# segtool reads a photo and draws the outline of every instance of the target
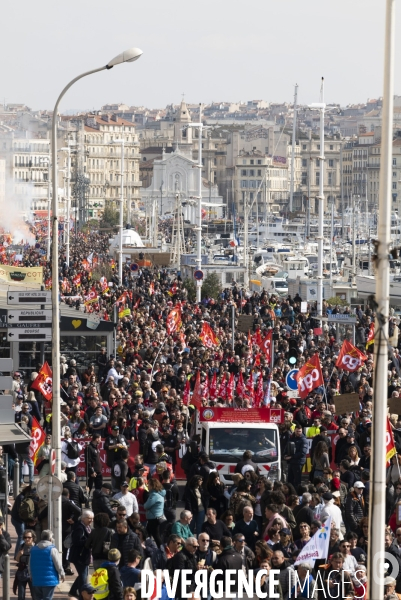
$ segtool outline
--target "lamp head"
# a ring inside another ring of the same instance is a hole
[[[139,58],[144,52],[138,48],[130,48],[117,56],[107,63],[106,68],[111,69],[112,67],[125,62],[133,62]]]

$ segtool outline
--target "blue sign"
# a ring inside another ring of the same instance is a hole
[[[136,272],[134,271],[138,271],[139,267],[137,263],[132,263],[130,269],[131,267],[131,271]]]
[[[287,387],[291,390],[296,390],[298,389],[297,382],[294,376],[298,373],[298,369],[293,369],[287,373],[286,379],[286,383]]]
[[[196,270],[194,273],[194,278],[199,281],[203,279],[204,275],[204,274],[202,270]]]

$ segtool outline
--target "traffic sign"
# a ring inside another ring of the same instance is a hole
[[[8,320],[7,324],[8,328],[36,328],[51,327],[52,317],[52,310],[28,310],[22,309],[20,310],[12,310],[8,311]]]
[[[297,390],[297,381],[295,380],[295,376],[298,372],[298,369],[293,369],[287,373],[286,379],[286,383],[287,387],[291,390]]]
[[[8,390],[6,391],[12,390],[13,378],[10,376],[0,376],[0,390]]]
[[[9,372],[13,371],[13,359],[11,358],[0,358],[0,371],[3,372]]]
[[[198,281],[202,280],[204,276],[204,275],[203,271],[198,269],[194,273],[194,278]]]
[[[7,293],[7,304],[10,305],[33,304],[51,304],[51,291],[14,291],[12,290]]]
[[[52,332],[51,328],[35,328],[27,327],[25,328],[17,328],[7,329],[7,337],[8,341],[44,341],[51,340],[51,336]]]
[[[299,397],[298,390],[290,390],[288,391],[287,392],[287,397],[290,398],[297,398]]]
[[[48,475],[39,479],[37,486],[37,493],[40,498],[46,501],[49,501],[49,496],[51,496],[51,500],[57,500],[61,496],[63,488],[61,480],[54,476]]]
[[[139,270],[139,265],[136,263],[132,263],[130,269],[131,267],[131,271],[135,271],[134,272]]]

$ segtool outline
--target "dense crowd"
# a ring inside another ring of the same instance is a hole
[[[63,286],[63,301],[85,311],[94,311],[110,319],[116,306],[118,317],[116,355],[109,355],[103,347],[92,365],[78,366],[75,360],[61,356],[62,436],[62,516],[63,554],[59,557],[52,543],[47,504],[37,496],[33,466],[29,456],[29,443],[0,448],[7,453],[10,478],[16,456],[29,466],[29,480],[9,509],[18,540],[12,550],[9,534],[0,528],[0,573],[4,567],[4,553],[12,551],[18,566],[14,587],[19,599],[24,600],[27,587],[36,600],[52,598],[54,586],[67,575],[76,574],[69,595],[87,600],[93,597],[114,600],[140,598],[140,572],[144,568],[169,570],[170,575],[188,568],[192,574],[190,589],[195,592],[195,572],[232,569],[249,573],[264,569],[263,590],[269,590],[269,571],[276,568],[280,574],[275,589],[279,598],[369,598],[366,563],[369,535],[368,523],[374,363],[371,345],[365,348],[374,314],[370,308],[356,307],[356,344],[368,357],[356,373],[339,370],[335,365],[342,343],[332,325],[325,323],[317,336],[316,308],[312,303],[301,313],[301,299],[244,291],[236,284],[197,304],[189,300],[187,287],[178,274],[165,269],[143,267],[135,274],[126,266],[120,283],[108,254],[107,236],[79,234],[72,248],[70,266],[60,259],[60,281]],[[281,457],[281,480],[274,480],[261,473],[249,449],[235,468],[230,487],[222,484],[213,459],[200,446],[194,423],[195,408],[187,387],[193,393],[199,372],[202,406],[255,407],[255,392],[262,381],[264,402],[284,410],[284,422],[279,425]],[[47,433],[38,454],[36,467],[42,476],[48,473],[51,447],[51,407],[32,386],[36,373],[25,383],[18,372],[14,376],[16,422],[29,433],[35,416]],[[397,521],[397,507],[401,497],[400,458],[396,453],[387,471],[387,503],[385,548],[401,568],[401,530]],[[290,346],[297,347],[295,368],[299,368],[315,354],[319,356],[324,382],[303,400],[290,397],[286,384]],[[332,517],[328,559],[294,565],[300,552],[328,517]],[[398,398],[401,386],[399,353],[396,346],[389,359],[388,398]],[[401,590],[401,575],[390,563],[382,598],[395,600]],[[235,332],[233,345],[230,323],[231,305],[237,313],[254,316],[250,333]],[[359,411],[336,413],[336,395],[355,391],[359,397]],[[401,452],[401,421],[398,414],[389,414],[396,450]],[[205,346],[199,335],[206,321],[219,340],[216,345]],[[167,317],[178,303],[181,311],[181,325],[168,334]],[[256,341],[273,330],[273,355],[267,357]],[[175,477],[179,451],[184,449],[181,466],[186,476],[185,488]],[[228,398],[221,384],[234,374],[234,395]],[[325,313],[350,313],[350,309],[324,304]],[[110,477],[103,476],[100,450],[104,447]],[[215,375],[218,395],[210,396],[210,383]],[[84,303],[91,290],[96,290],[96,302]],[[323,581],[326,592],[314,590],[317,579]],[[352,341],[352,329],[346,326],[342,336]],[[390,318],[390,335],[395,335],[396,318]],[[34,261],[32,249],[26,251],[26,261]],[[95,573],[89,579],[89,565]],[[99,595],[102,585],[109,589]],[[165,584],[161,596],[167,598]]]

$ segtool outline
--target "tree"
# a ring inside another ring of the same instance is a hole
[[[106,203],[100,222],[100,228],[115,227],[119,222],[119,211],[110,204]]]
[[[211,299],[218,300],[218,297],[221,290],[221,285],[219,277],[216,273],[210,272],[203,281],[203,284],[201,290],[201,296],[203,300],[209,298]]]

